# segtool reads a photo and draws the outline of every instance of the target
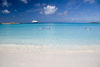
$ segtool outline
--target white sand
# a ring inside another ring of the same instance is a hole
[[[32,46],[25,46],[17,45],[19,46],[14,45],[14,46],[12,45],[8,45],[10,46],[0,46],[0,67],[100,67],[100,47],[96,46],[97,47],[86,47],[82,48],[84,47],[70,48],[71,49],[65,48],[60,48],[48,47]]]

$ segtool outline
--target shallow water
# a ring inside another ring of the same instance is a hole
[[[54,23],[56,24],[51,23],[51,24],[42,23],[40,24],[12,24],[4,25],[0,25],[0,44],[12,44],[21,45],[19,44],[24,45],[45,45],[49,46],[47,45],[58,46],[80,46],[78,45],[82,46],[81,45],[87,46],[94,45],[100,45],[100,24],[86,23]]]

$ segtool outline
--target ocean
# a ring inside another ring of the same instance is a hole
[[[63,47],[68,46],[66,47],[71,46],[87,46],[98,45],[96,46],[100,45],[100,24],[98,23],[40,23],[38,24],[1,24],[0,27],[0,45],[14,44],[19,45],[29,45],[50,46],[65,46]]]

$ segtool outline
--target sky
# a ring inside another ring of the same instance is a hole
[[[0,22],[31,22],[32,20],[36,20],[40,22],[78,22],[82,23],[91,22],[100,22],[100,0],[0,0]]]

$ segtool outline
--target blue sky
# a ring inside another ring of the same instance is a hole
[[[100,0],[0,0],[0,22],[31,22],[32,20],[36,20],[40,22],[80,22],[84,23],[89,22],[100,22]]]

